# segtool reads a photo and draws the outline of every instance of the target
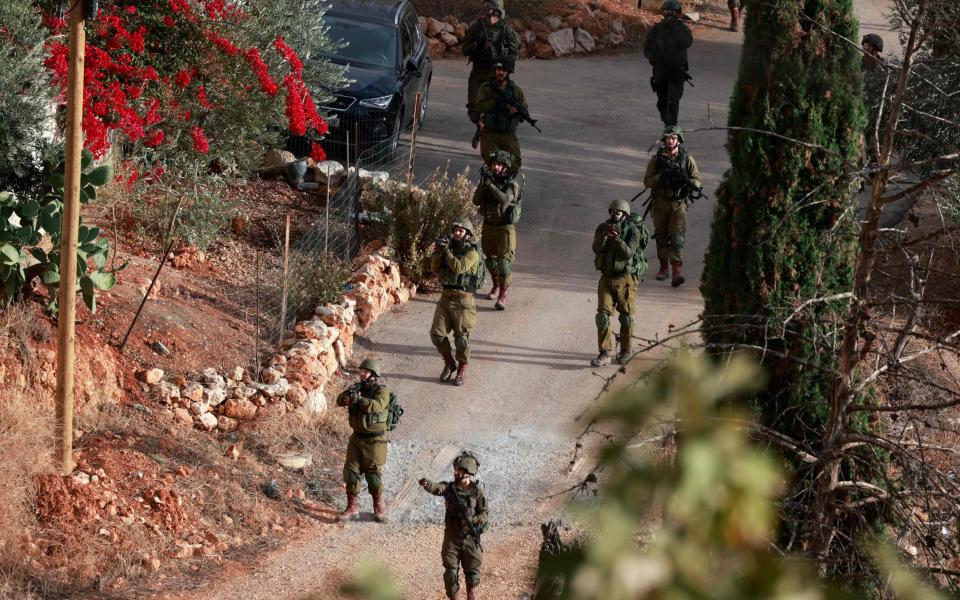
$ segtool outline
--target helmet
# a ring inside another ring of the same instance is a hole
[[[878,35],[879,34],[871,33],[864,36],[862,40],[862,43],[870,44],[879,51],[883,51],[884,45],[883,38]]]
[[[680,143],[684,143],[683,131],[679,126],[673,125],[674,126],[669,126],[664,129],[661,138],[662,139],[669,135],[676,135]]]
[[[515,61],[510,59],[500,59],[493,64],[494,68],[497,69],[501,68],[505,69],[511,73],[515,72]]]
[[[475,476],[480,465],[479,461],[475,455],[468,451],[463,451],[453,462],[453,466],[462,469],[472,476]]]
[[[367,358],[361,362],[359,369],[364,369],[369,371],[376,377],[380,377],[382,366],[381,361],[375,359]]]
[[[682,12],[682,7],[679,1],[675,0],[666,0],[661,7],[661,11],[674,10],[672,11]]]
[[[473,236],[473,226],[469,218],[465,215],[455,220],[454,220],[451,227],[460,227],[466,230],[469,235]]]
[[[486,0],[484,3],[485,8],[489,11],[493,11],[497,12],[499,17],[503,17],[504,9],[501,1],[497,0]]]
[[[502,150],[497,150],[488,154],[488,162],[492,163],[497,162],[505,165],[508,169],[512,166],[514,158],[513,155],[506,151]]]
[[[620,211],[624,212],[629,215],[631,212],[631,208],[630,204],[627,200],[619,199],[611,202],[608,209],[609,214],[615,211]]]

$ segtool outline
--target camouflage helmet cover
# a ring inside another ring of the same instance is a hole
[[[676,135],[680,143],[684,143],[683,131],[679,126],[673,125],[674,126],[669,126],[664,129],[662,134],[661,139],[663,139],[669,135]]]
[[[501,58],[494,63],[494,68],[497,69],[503,68],[511,73],[515,72],[515,61],[510,59],[505,58]]]
[[[497,162],[503,164],[508,168],[512,167],[514,159],[512,154],[504,150],[497,150],[488,154],[488,163]]]
[[[864,36],[862,40],[862,44],[865,43],[871,45],[879,51],[883,51],[884,46],[884,42],[882,37],[875,33],[871,33]]]
[[[382,366],[381,362],[375,359],[367,358],[361,362],[359,368],[364,369],[371,372],[375,377],[380,377]]]
[[[462,469],[472,476],[475,476],[480,465],[479,461],[475,455],[468,451],[463,451],[453,462],[453,467]]]
[[[680,12],[682,12],[682,7],[679,1],[675,0],[666,0],[661,7],[661,11],[665,11],[670,10]]]
[[[489,11],[496,11],[499,13],[499,17],[503,15],[504,11],[502,0],[485,0],[484,5],[485,9]]]
[[[465,215],[453,221],[451,228],[460,227],[466,230],[468,234],[472,236],[474,232],[472,223],[468,216]]]
[[[614,211],[620,211],[624,212],[629,215],[631,212],[631,208],[630,203],[626,200],[621,199],[617,199],[612,201],[609,206],[608,211],[611,215]]]

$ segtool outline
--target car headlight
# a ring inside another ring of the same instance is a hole
[[[380,110],[386,110],[393,99],[393,95],[379,97],[362,100],[358,103],[363,107],[374,108]]]

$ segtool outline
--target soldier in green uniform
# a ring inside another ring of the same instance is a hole
[[[462,564],[467,587],[467,600],[477,600],[483,554],[479,536],[488,528],[488,509],[482,486],[474,480],[479,466],[479,460],[470,452],[464,452],[454,460],[454,482],[444,482],[434,483],[424,478],[418,481],[427,492],[445,498],[445,526],[441,554],[444,571],[443,579],[447,598],[454,599],[458,597],[459,587],[459,571]]]
[[[644,54],[653,68],[651,83],[658,98],[657,107],[664,125],[674,125],[678,124],[679,103],[683,94],[685,82],[689,79],[688,70],[687,51],[693,43],[692,31],[681,21],[682,7],[676,0],[668,0],[662,4],[663,19],[654,25],[645,37],[643,47]]]
[[[867,166],[875,166],[879,161],[878,121],[882,118],[880,113],[884,88],[887,83],[887,71],[883,62],[882,53],[884,45],[883,38],[876,34],[872,33],[864,36],[862,40],[862,48],[863,52],[862,65],[864,88],[864,103],[867,110],[868,122],[865,130],[864,141],[865,162]]]
[[[481,238],[481,247],[484,255],[487,269],[491,275],[493,286],[486,298],[496,301],[494,308],[505,311],[508,293],[512,280],[511,272],[516,250],[516,224],[519,220],[521,188],[516,175],[510,171],[513,158],[509,153],[499,150],[489,155],[487,165],[481,171],[481,182],[477,187],[473,196],[473,203],[478,207],[484,220]]]
[[[510,61],[501,61],[495,64],[495,78],[482,84],[477,94],[475,105],[480,115],[478,123],[480,128],[480,144],[481,156],[485,157],[497,150],[504,150],[514,157],[512,171],[517,172],[521,165],[521,153],[516,131],[523,117],[529,118],[528,106],[522,89],[509,78],[514,69],[514,63]]]
[[[739,31],[740,24],[744,7],[745,0],[728,0],[728,6],[731,17],[730,30],[734,32]]]
[[[473,239],[473,228],[468,217],[463,217],[452,223],[452,236],[439,239],[431,259],[431,271],[439,276],[443,289],[436,307],[430,332],[431,339],[446,363],[439,380],[447,382],[456,374],[454,385],[464,386],[464,376],[470,357],[469,339],[476,323],[476,306],[473,295],[476,285],[483,283],[475,280],[481,258]],[[454,337],[455,359],[448,335],[451,331]]]
[[[644,176],[644,185],[652,190],[651,211],[654,224],[658,258],[660,267],[656,275],[657,280],[665,280],[668,276],[668,263],[673,269],[671,285],[676,288],[685,282],[682,272],[683,255],[682,251],[685,241],[685,221],[688,200],[700,194],[702,183],[696,163],[683,146],[683,131],[678,127],[672,126],[665,129],[662,136],[660,149],[647,165]]]
[[[471,122],[478,126],[471,145],[476,148],[479,142],[480,132],[478,123],[480,115],[475,106],[475,98],[481,84],[494,78],[494,64],[502,60],[513,63],[519,58],[519,43],[517,35],[505,20],[501,3],[496,0],[486,0],[485,5],[486,14],[475,21],[468,29],[463,39],[462,50],[472,64],[468,82],[467,111]]]
[[[388,388],[380,381],[381,365],[378,360],[366,359],[359,365],[360,381],[337,395],[336,405],[348,407],[349,423],[353,431],[348,443],[343,475],[346,486],[347,506],[338,516],[338,520],[347,521],[359,516],[358,497],[361,487],[361,475],[366,478],[368,489],[373,500],[375,518],[379,523],[384,520],[384,507],[382,499],[382,468],[387,458],[387,422],[390,394]]]
[[[615,200],[608,207],[609,219],[597,227],[592,248],[595,255],[595,266],[601,273],[598,288],[598,303],[596,319],[599,353],[597,357],[591,361],[591,365],[596,367],[608,365],[613,347],[613,335],[610,321],[615,311],[619,313],[620,329],[620,351],[617,358],[620,364],[625,364],[629,358],[632,342],[633,320],[638,283],[638,278],[631,268],[631,262],[636,252],[645,242],[643,232],[629,219],[631,208],[627,200]]]

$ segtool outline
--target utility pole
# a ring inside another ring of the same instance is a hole
[[[83,146],[82,120],[83,108],[85,33],[85,10],[91,2],[77,0],[70,10],[69,41],[69,61],[64,173],[64,211],[62,221],[60,271],[61,278],[58,293],[58,311],[57,380],[57,420],[61,435],[60,454],[62,475],[70,475],[73,470],[73,420],[74,398],[77,254],[80,202],[81,157]]]

